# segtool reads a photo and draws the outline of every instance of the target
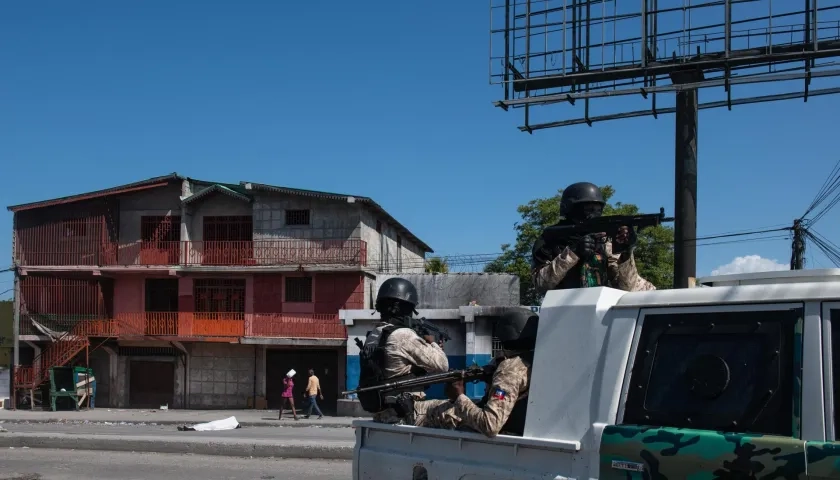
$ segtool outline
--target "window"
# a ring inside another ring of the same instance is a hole
[[[832,308],[829,313],[831,328],[832,374],[834,411],[833,416],[835,435],[834,433],[835,440],[840,439],[840,308]]]
[[[285,302],[303,302],[305,303],[312,302],[312,289],[313,284],[312,277],[285,277]]]
[[[195,312],[211,312],[244,313],[245,309],[245,280],[235,279],[195,279],[194,284]]]
[[[496,336],[492,336],[492,348],[491,353],[493,359],[503,354],[503,348],[500,340]]]
[[[286,226],[306,225],[310,225],[310,210],[286,210],[285,212]]]
[[[203,241],[252,241],[253,237],[253,223],[252,216],[248,215],[246,216],[208,216],[203,218]]]
[[[743,433],[758,433],[792,436],[795,327],[802,317],[802,309],[782,309],[769,311],[710,312],[646,315],[631,375],[623,424],[652,425]]]

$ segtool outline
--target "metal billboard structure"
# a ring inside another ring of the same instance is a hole
[[[490,0],[490,83],[504,87],[504,98],[494,103],[503,110],[522,109],[524,113],[523,132],[637,117],[675,114],[675,287],[685,287],[696,272],[697,110],[794,99],[804,99],[840,92],[840,0]],[[698,91],[703,91],[705,103],[698,103]]]

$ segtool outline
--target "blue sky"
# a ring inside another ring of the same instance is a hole
[[[644,211],[673,210],[674,117],[668,116],[539,131],[532,136],[518,131],[522,112],[505,112],[491,105],[503,92],[488,83],[488,15],[486,2],[397,2],[151,1],[17,2],[5,5],[0,21],[0,153],[5,181],[0,196],[3,206],[87,191],[173,172],[214,180],[244,180],[371,196],[441,254],[491,253],[512,239],[517,206],[581,179],[615,186],[618,200],[639,204]],[[699,113],[699,236],[788,223],[803,212],[837,160],[836,96]],[[703,246],[698,249],[698,274],[706,274],[740,256],[755,255],[787,263],[790,242],[783,240]],[[0,213],[0,269],[10,263],[12,214]],[[840,233],[836,210],[821,221],[817,230],[833,239]],[[11,274],[0,274],[0,292],[12,287]],[[826,258],[815,254],[809,267],[830,266]]]

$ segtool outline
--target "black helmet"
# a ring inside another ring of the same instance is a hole
[[[561,196],[560,205],[561,215],[566,218],[570,218],[573,212],[573,208],[576,204],[585,203],[595,203],[599,204],[603,207],[605,204],[600,188],[594,184],[587,182],[580,182],[569,185],[564,191]]]
[[[510,350],[529,350],[535,348],[537,329],[539,318],[538,314],[527,308],[518,307],[508,310],[497,319],[494,326],[494,335],[502,344],[503,348]]]
[[[376,300],[376,309],[379,311],[383,301],[394,300],[407,303],[412,312],[419,302],[418,294],[414,285],[404,278],[394,277],[383,282],[379,288]]]

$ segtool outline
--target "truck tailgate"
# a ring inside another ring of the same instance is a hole
[[[354,455],[354,480],[381,479],[462,479],[466,480],[493,479],[546,479],[559,480],[571,475],[575,455],[580,449],[580,442],[549,440],[501,435],[493,439],[474,433],[406,426],[387,425],[368,421],[357,421],[353,424],[356,429],[356,443]]]

